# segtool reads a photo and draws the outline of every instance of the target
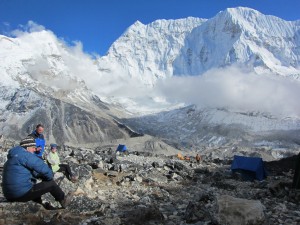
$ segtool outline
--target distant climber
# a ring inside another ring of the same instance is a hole
[[[198,153],[195,158],[198,164],[199,164],[201,160],[201,157]]]
[[[20,142],[20,146],[16,146],[9,150],[6,161],[3,168],[2,183],[3,194],[8,201],[15,202],[26,202],[31,200],[40,204],[44,204],[42,202],[41,196],[49,192],[61,205],[64,209],[71,201],[73,195],[70,193],[66,195],[56,183],[53,179],[53,173],[49,167],[44,162],[44,161],[34,155],[36,148],[36,143],[34,137],[27,137]],[[37,179],[43,180],[37,184]]]
[[[36,128],[31,134],[27,135],[30,136],[34,138],[36,143],[37,149],[38,150],[33,153],[40,158],[44,157],[43,156],[44,151],[46,143],[44,137],[43,133],[44,131],[44,126],[42,124],[38,124],[36,127]]]
[[[60,172],[64,173],[69,180],[74,183],[75,182],[78,180],[76,176],[74,176],[68,164],[61,164],[60,161],[57,151],[57,145],[55,144],[51,144],[50,146],[51,148],[49,153],[47,156],[47,161],[51,166],[53,173]]]

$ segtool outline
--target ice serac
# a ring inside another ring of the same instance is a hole
[[[236,8],[230,8],[217,14],[216,16],[197,27],[187,36],[184,45],[179,54],[174,61],[174,75],[200,75],[211,69],[223,67],[234,64],[246,65],[253,68],[253,70],[259,74],[266,73],[270,73],[298,78],[300,74],[299,66],[300,64],[300,50],[299,46],[300,42],[300,30],[299,21],[286,21],[274,16],[264,15],[257,11],[252,9],[241,7]]]

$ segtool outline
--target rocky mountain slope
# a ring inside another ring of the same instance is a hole
[[[267,113],[236,111],[232,111],[223,108],[215,109],[201,109],[193,105],[187,107],[155,114],[141,116],[132,118],[122,119],[123,122],[139,132],[144,133],[163,138],[166,142],[181,149],[187,149],[201,151],[207,148],[216,146],[229,148],[237,146],[267,147],[273,149],[297,149],[300,143],[299,129],[300,127],[300,121],[296,119],[275,117]]]
[[[98,113],[83,109],[73,104],[68,103],[61,100],[41,95],[34,91],[26,89],[19,89],[15,92],[5,93],[5,97],[9,102],[1,112],[1,121],[3,125],[2,132],[4,136],[3,139],[20,140],[35,129],[34,124],[43,123],[46,129],[45,136],[47,142],[55,142],[59,144],[68,143],[75,145],[86,143],[96,143],[129,137],[129,134],[124,130],[120,129],[114,119],[104,112],[109,112],[109,108],[102,103],[99,99],[94,99],[94,106],[98,106]]]

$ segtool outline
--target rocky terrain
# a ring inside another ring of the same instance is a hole
[[[43,195],[44,207],[33,202],[23,203],[12,203],[6,202],[1,192],[0,213],[0,224],[13,225],[21,224],[26,225],[67,225],[71,224],[90,225],[152,224],[164,224],[168,225],[183,224],[238,224],[300,224],[300,191],[291,187],[294,171],[295,157],[290,157],[275,161],[269,161],[272,157],[265,160],[266,168],[269,173],[267,179],[253,182],[243,181],[239,174],[232,174],[230,168],[232,157],[222,155],[221,149],[215,149],[213,154],[203,152],[202,161],[198,164],[194,159],[195,152],[182,152],[182,154],[192,156],[190,161],[178,160],[176,152],[169,149],[168,154],[162,154],[163,145],[159,142],[147,140],[143,148],[137,146],[129,149],[128,154],[115,152],[116,144],[104,145],[92,148],[77,148],[65,145],[58,148],[61,159],[70,165],[79,178],[78,183],[71,183],[60,173],[55,174],[55,178],[65,192],[74,191],[74,197],[70,205],[65,209],[59,209],[59,206],[50,195]],[[250,155],[254,152],[235,149],[231,149],[235,154],[244,155]],[[3,166],[7,152],[7,148],[1,148],[0,161]],[[266,157],[268,152],[261,149],[261,156]],[[147,147],[152,146],[152,152],[147,151]]]

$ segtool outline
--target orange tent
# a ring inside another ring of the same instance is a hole
[[[177,156],[180,160],[184,160],[184,158],[181,153],[178,153]]]

